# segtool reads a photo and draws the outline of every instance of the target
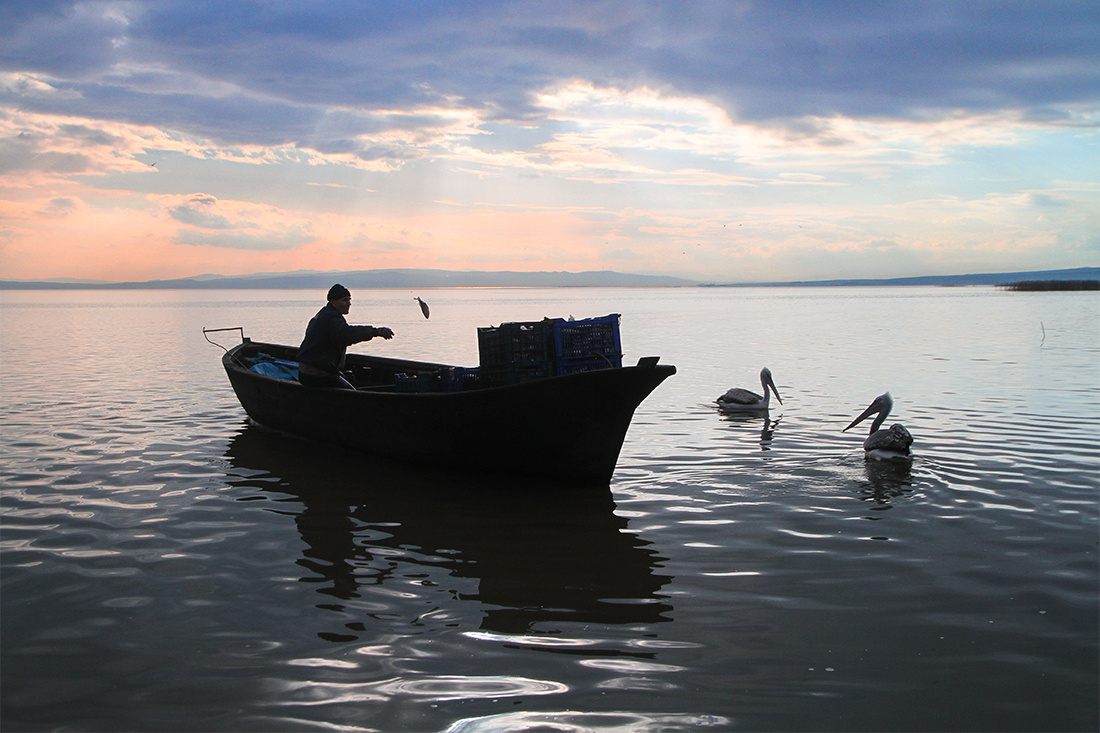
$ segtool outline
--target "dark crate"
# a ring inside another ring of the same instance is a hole
[[[550,377],[554,375],[551,353],[550,321],[545,320],[536,322],[517,322],[503,323],[495,327],[478,328],[480,371],[480,384],[489,387],[501,386]]]
[[[480,369],[476,367],[471,368],[465,367],[455,367],[442,370],[441,390],[445,392],[452,392],[475,389],[480,385]]]
[[[555,359],[591,359],[595,357],[603,357],[613,362],[611,366],[621,366],[622,349],[619,326],[620,314],[611,314],[603,317],[579,320],[554,319],[552,323],[552,340]]]
[[[481,367],[503,367],[511,365],[529,365],[551,360],[551,344],[550,321],[526,322],[504,323],[496,327],[478,328],[479,354]]]

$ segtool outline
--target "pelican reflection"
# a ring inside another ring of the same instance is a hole
[[[759,439],[760,451],[770,451],[775,430],[783,417],[772,419],[768,411],[753,413],[723,413],[722,417],[726,422],[736,425],[752,426],[756,425],[760,428]]]
[[[881,507],[887,508],[899,499],[903,498],[913,492],[913,484],[910,461],[866,461],[864,467],[867,482],[861,493],[861,498],[873,502]]]

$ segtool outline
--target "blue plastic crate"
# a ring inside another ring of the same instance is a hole
[[[554,358],[558,360],[568,360],[602,358],[609,360],[614,367],[621,366],[622,351],[619,325],[621,316],[617,313],[601,317],[578,320],[553,319],[552,324],[552,344]]]

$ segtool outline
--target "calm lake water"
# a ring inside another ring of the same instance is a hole
[[[299,291],[10,291],[0,294],[2,418],[2,730],[218,731],[907,731],[1098,730],[1098,623],[1100,523],[1100,298],[1094,293],[1007,293],[988,288],[686,289],[469,289],[356,291],[349,321],[391,326],[398,336],[354,350],[476,366],[476,327],[514,321],[620,313],[625,362],[655,354],[680,370],[639,407],[611,486],[596,492],[533,484],[520,475],[494,479],[428,473],[289,439],[249,425],[201,328],[241,326],[252,339],[296,344],[324,294]],[[876,395],[890,390],[895,414],[916,437],[911,468],[866,464],[860,447],[866,430],[841,431]],[[730,386],[758,389],[760,367],[770,366],[784,401],[765,418],[723,416],[712,401]],[[531,444],[531,465],[556,459]],[[431,320],[423,320],[413,295],[431,304]]]

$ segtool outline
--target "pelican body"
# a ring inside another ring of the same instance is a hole
[[[773,392],[779,404],[783,404],[781,398],[775,386],[770,370],[765,367],[760,371],[760,378],[763,394],[761,395],[743,388],[732,388],[724,394],[717,398],[716,402],[722,410],[727,411],[761,412],[769,410],[770,397]]]
[[[910,460],[910,448],[914,438],[902,424],[895,424],[887,429],[881,429],[893,406],[892,396],[887,392],[877,397],[868,408],[847,426],[845,431],[857,425],[871,415],[878,413],[871,425],[869,435],[863,444],[866,460]]]

